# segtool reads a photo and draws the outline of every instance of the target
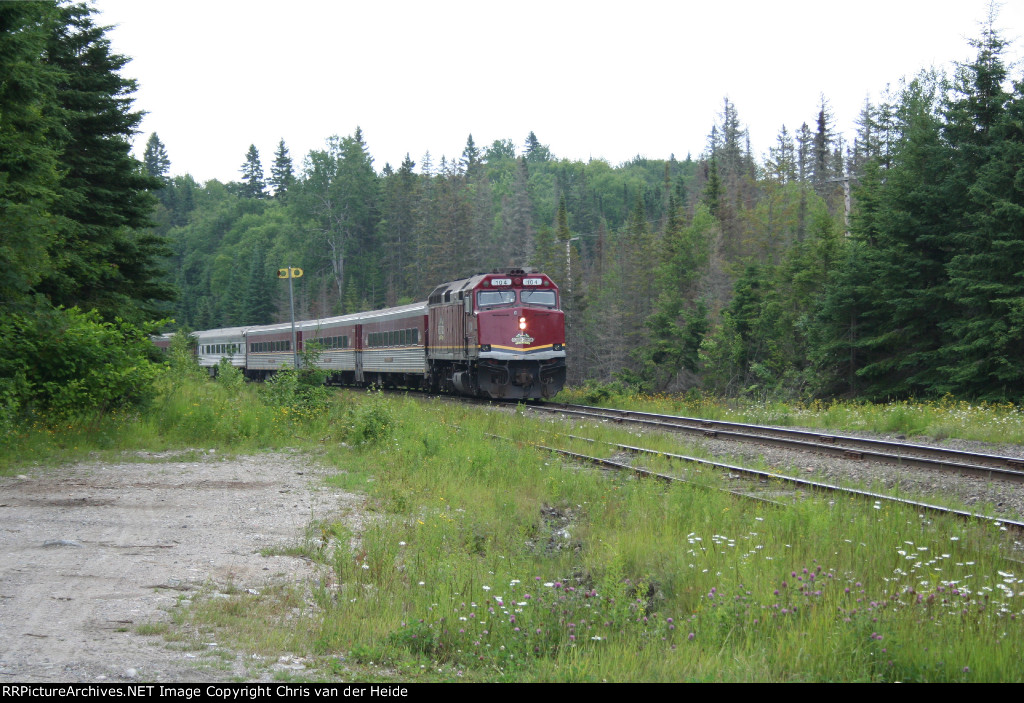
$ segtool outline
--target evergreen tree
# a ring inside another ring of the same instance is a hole
[[[976,397],[1019,400],[1024,396],[1024,187],[1019,176],[1024,150],[1024,85],[1018,82],[1012,95],[1003,89],[1007,71],[1001,57],[1006,44],[994,28],[995,14],[992,10],[980,38],[971,43],[979,51],[973,63],[959,67],[953,98],[947,103],[945,133],[957,157],[947,192],[952,203],[963,204],[962,211],[951,212],[950,260],[947,269],[950,278],[949,297],[957,312],[942,324],[949,335],[943,354],[948,374],[938,390]]]
[[[541,144],[534,132],[530,130],[525,143],[525,158],[528,163],[542,163],[551,160],[552,156],[550,150],[547,146]]]
[[[870,100],[866,99],[865,103],[857,120],[857,131],[854,143],[850,169],[853,174],[860,174],[868,160],[879,159],[882,154],[882,137],[880,131],[878,108],[872,105]]]
[[[813,171],[812,165],[814,136],[806,122],[804,122],[798,131],[796,139],[797,143],[796,152],[796,171],[798,180],[802,183],[810,182]]]
[[[93,9],[83,4],[58,7],[60,22],[50,38],[45,60],[66,76],[57,89],[57,105],[51,112],[63,125],[59,138],[58,168],[64,176],[52,211],[58,218],[59,234],[50,253],[54,269],[37,287],[55,304],[99,309],[105,317],[121,316],[130,319],[156,315],[159,303],[173,297],[173,290],[163,280],[162,262],[170,252],[162,238],[153,232],[150,218],[155,200],[150,191],[160,186],[130,154],[130,141],[143,115],[130,109],[136,82],[119,74],[129,59],[111,52],[105,29],[92,22]]]
[[[530,197],[528,168],[525,158],[519,158],[516,163],[511,192],[502,211],[502,228],[503,236],[499,249],[501,265],[521,265],[534,260],[534,247],[535,239],[533,202]]]
[[[0,305],[8,308],[24,300],[51,269],[50,251],[57,247],[57,233],[49,213],[58,195],[59,180],[58,167],[59,146],[56,141],[60,124],[56,110],[58,83],[63,75],[59,68],[44,61],[49,37],[59,19],[56,6],[45,3],[0,3],[0,154]]]
[[[562,282],[562,286],[571,287],[570,273],[572,254],[571,239],[572,237],[568,220],[568,212],[565,195],[563,193],[559,199],[559,206],[556,214],[554,226],[556,244],[560,248],[565,248],[566,254],[566,261],[562,261],[561,257],[557,257],[557,263],[552,270],[551,276],[556,280]]]
[[[243,182],[241,192],[243,197],[255,199],[264,199],[267,195],[263,169],[258,151],[254,145],[250,145],[245,161],[240,170]]]
[[[734,191],[738,186],[738,181],[747,170],[747,153],[744,147],[747,137],[746,131],[742,129],[735,104],[726,97],[724,101],[724,107],[721,116],[722,123],[721,132],[721,143],[717,147],[715,155],[721,173]]]
[[[817,193],[822,197],[826,197],[835,190],[835,185],[831,182],[838,174],[832,167],[832,155],[835,137],[832,125],[833,117],[826,100],[822,94],[820,101],[819,111],[817,117],[817,127],[813,137],[811,168],[811,181]]]
[[[271,169],[271,176],[268,182],[273,189],[275,198],[280,198],[286,195],[288,190],[293,184],[295,180],[293,169],[293,163],[283,138],[279,142]]]
[[[409,279],[408,262],[415,259],[414,247],[415,213],[419,177],[414,173],[415,163],[407,153],[397,172],[383,178],[382,208],[383,248],[387,296],[389,305],[395,305],[400,298],[411,297],[417,293],[417,286]]]
[[[722,206],[723,188],[719,174],[716,160],[713,157],[709,162],[705,164],[706,174],[706,184],[702,198],[702,202],[706,205],[711,215],[715,217],[719,216]]]
[[[768,176],[782,184],[786,184],[796,180],[796,153],[791,135],[783,124],[777,137],[777,145],[770,148],[766,166]]]
[[[827,373],[829,368],[849,379],[855,375],[858,391],[873,399],[930,394],[946,374],[939,370],[944,337],[941,328],[954,314],[947,299],[948,283],[950,204],[947,196],[952,160],[941,133],[943,120],[937,106],[942,84],[935,75],[924,74],[905,86],[898,109],[903,134],[893,153],[892,166],[883,173],[876,163],[870,161],[857,193],[860,205],[853,220],[854,249],[859,259],[842,267],[826,295],[832,306],[825,314],[833,343],[824,345],[829,351],[818,359],[824,363],[825,384],[835,388],[842,380]],[[842,368],[851,359],[856,368]]]
[[[473,139],[472,134],[469,134],[466,145],[462,153],[460,163],[467,175],[476,170],[481,161],[481,154],[479,150],[476,146]]]
[[[240,319],[236,320],[239,324],[253,325],[268,324],[273,323],[273,286],[276,281],[271,279],[267,276],[264,257],[262,248],[258,244],[253,250],[252,258],[245,286],[244,296],[239,296],[243,303]]]
[[[656,272],[658,296],[653,313],[645,322],[650,335],[650,343],[639,350],[637,356],[640,366],[636,379],[644,386],[654,389],[676,389],[694,385],[699,363],[698,351],[708,328],[708,310],[704,301],[697,299],[697,282],[705,272],[711,247],[718,225],[705,205],[699,204],[691,225],[685,225],[681,210],[672,198]],[[678,382],[681,371],[689,374],[688,382]]]
[[[166,186],[170,181],[168,174],[170,167],[170,161],[166,151],[165,145],[161,142],[156,132],[150,135],[145,148],[143,162],[149,176],[159,180]]]

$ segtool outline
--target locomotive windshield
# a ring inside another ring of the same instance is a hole
[[[480,307],[511,304],[515,302],[515,292],[511,290],[489,290],[487,291],[479,291],[477,295],[477,303]]]
[[[524,290],[519,293],[522,304],[549,307],[554,308],[556,304],[556,299],[555,292],[551,290]]]

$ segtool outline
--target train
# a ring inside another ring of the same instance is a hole
[[[558,287],[548,276],[532,268],[501,268],[436,286],[424,302],[340,316],[295,322],[294,345],[291,323],[225,328],[193,332],[199,364],[213,374],[224,357],[252,380],[262,380],[281,369],[293,366],[296,354],[314,345],[319,355],[318,366],[330,373],[328,384],[408,388],[502,400],[539,400],[555,396],[566,383],[565,324]],[[155,340],[158,346],[169,347],[170,334]]]

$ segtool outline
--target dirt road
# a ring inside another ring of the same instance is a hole
[[[167,611],[183,594],[190,595],[202,589],[212,593],[232,587],[258,589],[272,582],[303,581],[313,575],[313,567],[301,558],[260,555],[262,549],[298,545],[313,517],[341,511],[352,513],[360,508],[360,497],[323,488],[316,465],[301,455],[275,454],[225,459],[212,452],[192,452],[178,456],[139,455],[118,463],[90,463],[0,479],[0,682],[201,681],[270,676],[274,667],[302,668],[285,654],[260,672],[241,660],[219,669],[203,666],[202,653],[171,648],[163,638],[138,634],[138,626],[168,621]]]

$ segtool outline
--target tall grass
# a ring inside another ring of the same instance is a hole
[[[840,431],[866,431],[943,439],[952,437],[982,441],[1024,444],[1024,407],[1008,403],[971,402],[947,397],[937,401],[910,400],[875,403],[852,401],[812,401],[808,403],[719,398],[697,394],[655,394],[633,393],[620,386],[591,386],[565,389],[555,400],[563,402],[599,405],[609,407],[702,417],[706,419],[818,428]]]
[[[912,511],[845,499],[809,499],[787,508],[766,508],[723,493],[686,486],[671,487],[571,466],[526,445],[487,439],[489,431],[526,441],[542,433],[542,424],[502,413],[481,417],[453,407],[387,399],[397,425],[388,442],[348,453],[336,482],[349,486],[352,474],[373,479],[362,483],[378,516],[352,550],[347,539],[331,542],[328,577],[315,593],[319,611],[311,621],[310,651],[350,675],[411,678],[532,681],[733,680],[915,680],[928,681],[1019,680],[1024,674],[1017,663],[1022,648],[1020,576],[999,554],[1008,537],[998,526],[972,527],[949,520],[925,519]]]
[[[238,370],[226,365],[215,381],[197,368],[170,368],[157,382],[158,394],[146,407],[112,412],[87,412],[59,420],[37,417],[26,418],[10,431],[0,456],[0,475],[34,466],[46,466],[76,461],[97,453],[115,455],[127,451],[160,451],[172,449],[215,447],[225,452],[251,452],[286,447],[322,451],[326,447],[349,441],[357,443],[376,440],[380,427],[365,428],[367,423],[380,423],[375,404],[362,393],[337,394],[320,387],[313,395],[285,373],[279,382],[263,385],[246,383]]]
[[[85,418],[80,426],[26,428],[19,441],[21,461],[35,448],[43,452],[113,450],[214,445],[223,450],[246,451],[284,446],[315,449],[338,469],[327,481],[340,489],[365,492],[367,517],[356,532],[339,519],[320,525],[303,549],[322,563],[323,573],[311,589],[311,607],[292,590],[274,607],[274,591],[197,601],[186,618],[189,629],[217,629],[239,649],[277,655],[282,647],[318,662],[320,676],[381,680],[580,681],[891,681],[1022,680],[1024,598],[1020,566],[1002,556],[1013,538],[998,525],[973,526],[896,507],[839,498],[809,498],[788,507],[770,507],[701,487],[716,480],[693,471],[693,485],[665,485],[569,464],[530,445],[540,437],[550,440],[550,423],[507,412],[479,413],[455,405],[362,393],[337,394],[316,414],[265,399],[252,385],[181,378],[170,381],[150,410],[132,416]],[[622,439],[620,428],[593,430],[598,439]]]

